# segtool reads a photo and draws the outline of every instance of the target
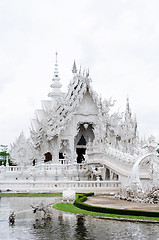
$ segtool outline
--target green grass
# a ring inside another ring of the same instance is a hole
[[[0,193],[0,197],[47,197],[58,196],[62,196],[62,194],[60,193]]]
[[[128,219],[126,218],[132,219],[149,220],[154,221],[152,220],[159,221],[159,218],[151,217],[138,216],[122,215],[110,214],[97,212],[93,212],[78,208],[74,205],[69,203],[58,203],[52,206],[53,208],[58,210],[72,213],[77,214],[90,215],[95,216],[99,216],[113,218],[123,218]]]

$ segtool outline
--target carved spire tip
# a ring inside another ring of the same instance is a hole
[[[77,73],[77,69],[75,59],[74,61],[72,71],[73,74],[76,74]]]
[[[54,78],[58,78],[59,77],[58,66],[58,52],[55,53],[56,58],[55,63],[54,77]]]

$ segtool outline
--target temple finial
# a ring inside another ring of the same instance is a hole
[[[55,66],[54,77],[57,78],[59,77],[58,66],[58,53],[56,51],[56,59]]]
[[[127,101],[126,106],[125,116],[126,116],[129,117],[127,116],[131,117],[131,110],[129,104],[129,97],[127,97]]]
[[[89,77],[89,69],[87,69],[86,73],[86,77]]]
[[[80,65],[79,74],[80,76],[81,74],[81,67]]]
[[[129,97],[127,97],[127,102],[126,106],[128,113],[130,109],[129,106]]]
[[[75,59],[74,61],[72,71],[73,74],[77,73],[77,69]]]
[[[51,92],[47,95],[52,98],[53,103],[55,103],[57,99],[58,100],[61,96],[62,98],[63,94],[61,90],[62,84],[61,85],[59,76],[58,67],[58,54],[56,51],[56,56],[55,65],[54,76],[52,80],[54,82],[51,84],[52,92]]]

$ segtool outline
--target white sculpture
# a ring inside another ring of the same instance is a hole
[[[76,190],[68,189],[67,190],[63,190],[62,197],[62,202],[73,203],[74,203],[75,199],[76,192],[74,191]]]
[[[12,162],[17,164],[18,165],[31,165],[34,158],[34,149],[30,141],[26,139],[23,133],[24,132],[22,132],[15,142],[15,144],[14,142],[10,151],[10,155]]]

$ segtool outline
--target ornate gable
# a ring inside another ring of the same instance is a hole
[[[22,132],[18,138],[16,140],[11,149],[10,154],[11,159],[14,164],[21,165],[30,165],[32,162],[34,158],[34,150],[32,145],[29,140],[27,140]]]
[[[83,97],[83,99],[82,99],[80,104],[77,108],[76,110],[76,114],[80,114],[79,115],[81,114],[86,116],[89,115],[97,115],[98,113],[98,109],[97,105],[93,100],[88,90]]]

